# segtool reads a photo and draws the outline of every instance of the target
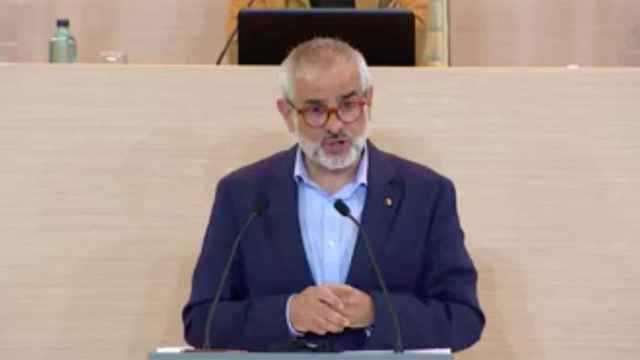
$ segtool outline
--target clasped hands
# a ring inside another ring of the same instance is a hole
[[[321,335],[329,333],[339,333],[348,328],[363,328],[371,326],[374,320],[374,307],[372,298],[363,291],[345,284],[325,284],[316,286],[310,286],[300,293],[293,296],[289,304],[289,319],[294,329],[302,333],[309,332]]]

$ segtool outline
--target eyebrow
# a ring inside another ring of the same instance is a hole
[[[357,95],[359,95],[359,93],[355,90],[352,91],[344,95],[338,97],[339,100],[343,100],[348,99]]]
[[[339,95],[337,98],[338,102],[340,102],[353,97],[357,95],[359,95],[359,91],[353,90],[343,95]],[[322,99],[309,99],[304,101],[305,104],[314,105],[326,105],[326,101]]]

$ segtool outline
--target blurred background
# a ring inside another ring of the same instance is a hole
[[[424,55],[431,66],[561,66],[572,64],[584,66],[640,66],[640,0],[432,0],[428,44]],[[48,40],[54,31],[56,18],[70,18],[71,31],[78,41],[78,62],[100,62],[100,51],[118,51],[126,53],[130,64],[213,64],[224,43],[224,22],[227,10],[227,0],[0,0],[0,62],[47,62]]]

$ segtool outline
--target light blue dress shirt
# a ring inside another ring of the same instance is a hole
[[[304,248],[311,271],[316,284],[335,283],[344,283],[347,277],[358,234],[358,229],[349,219],[339,214],[334,207],[334,202],[339,199],[343,200],[349,207],[353,216],[360,221],[366,197],[368,165],[368,153],[365,146],[364,152],[354,179],[345,185],[332,195],[315,183],[309,176],[304,165],[303,155],[299,147],[296,155],[294,175],[297,184],[298,198],[298,213]]]
[[[297,184],[298,198],[298,214],[305,253],[314,279],[316,284],[337,283],[344,283],[347,277],[358,234],[358,229],[351,221],[338,213],[333,204],[338,199],[342,199],[349,207],[353,216],[360,221],[366,198],[368,166],[368,152],[365,145],[363,153],[355,178],[332,195],[311,180],[304,165],[303,155],[299,147],[296,156],[293,176]],[[289,316],[289,310],[290,296],[286,305],[286,318],[290,333],[294,336],[303,336],[292,327]]]

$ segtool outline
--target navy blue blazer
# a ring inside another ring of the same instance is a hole
[[[285,306],[289,296],[315,284],[305,254],[298,220],[296,183],[293,178],[295,151],[294,147],[233,172],[219,181],[209,223],[193,275],[191,295],[182,312],[185,340],[194,347],[202,347],[207,312],[220,278],[234,238],[258,201],[267,201],[269,205],[266,211],[251,224],[239,247],[212,325],[211,346],[218,347],[264,351],[276,344],[286,342],[290,337],[285,315]],[[403,342],[406,348],[450,348],[455,351],[469,347],[479,339],[485,323],[476,295],[477,273],[464,245],[464,236],[458,219],[454,186],[451,181],[428,168],[381,151],[369,143],[369,164],[367,196],[361,222],[369,236],[399,318]],[[363,243],[358,238],[346,283],[368,293],[374,301],[375,321],[369,337],[361,328],[323,337],[335,350],[360,349],[392,349],[395,335],[392,322]]]

